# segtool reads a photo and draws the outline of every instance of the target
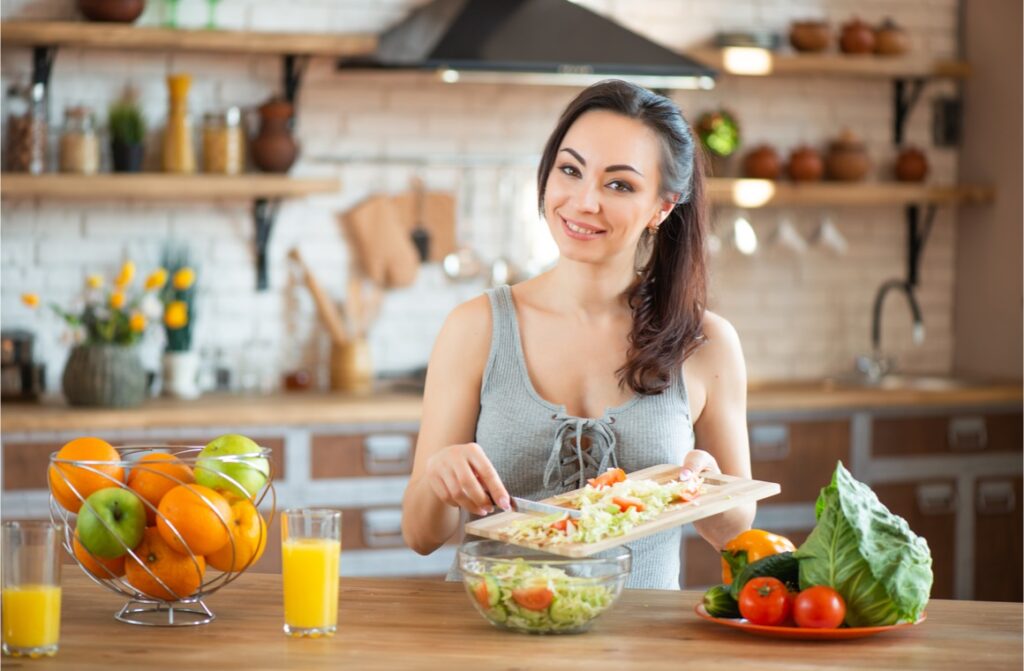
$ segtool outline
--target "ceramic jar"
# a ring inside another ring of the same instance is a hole
[[[253,161],[258,168],[266,172],[279,173],[286,173],[298,157],[299,148],[291,129],[291,121],[293,114],[293,106],[285,100],[274,98],[262,105],[259,109],[261,123],[258,135],[252,143],[252,153]]]
[[[202,394],[198,383],[200,362],[197,351],[187,350],[185,351],[168,351],[163,354],[162,361],[162,391],[163,395],[176,398],[187,399],[197,398]]]
[[[787,167],[787,171],[791,179],[797,182],[811,182],[821,180],[824,172],[824,166],[823,161],[818,151],[805,145],[796,148],[790,154]]]
[[[823,21],[796,21],[791,24],[789,35],[790,43],[796,51],[812,53],[826,51],[831,41],[831,31],[827,23]]]
[[[825,160],[826,172],[829,179],[840,181],[860,181],[866,177],[871,167],[870,161],[863,143],[855,134],[848,130],[844,130],[842,134],[830,144]]]
[[[875,40],[874,53],[879,55],[892,56],[896,56],[904,54],[909,51],[909,38],[904,30],[889,17],[875,30]]]
[[[928,171],[928,163],[925,154],[920,150],[914,147],[906,147],[899,154],[895,162],[894,171],[895,176],[898,181],[907,182],[920,182],[924,180]]]
[[[777,151],[772,146],[765,144],[757,147],[749,152],[745,157],[743,163],[743,175],[748,178],[773,180],[778,178],[782,170],[781,161]]]
[[[869,54],[873,52],[875,47],[875,33],[871,26],[857,18],[853,18],[842,26],[839,44],[841,52],[848,54]]]
[[[145,7],[145,0],[78,0],[78,7],[82,14],[91,21],[125,23],[132,23],[140,16]]]

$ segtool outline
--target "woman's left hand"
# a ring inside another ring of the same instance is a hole
[[[721,471],[715,458],[709,453],[702,450],[694,449],[686,454],[679,477],[680,480],[686,480],[690,478],[694,475],[713,474],[721,474]]]

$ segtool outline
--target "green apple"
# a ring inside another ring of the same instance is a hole
[[[225,434],[207,444],[199,454],[195,466],[195,478],[197,483],[223,493],[251,499],[259,492],[268,480],[270,469],[268,459],[262,455],[260,446],[250,438],[237,434]]]
[[[89,552],[98,557],[109,559],[119,557],[127,553],[126,547],[134,549],[142,540],[146,523],[145,506],[136,494],[130,490],[118,487],[108,487],[95,492],[87,498],[78,515],[77,528],[80,542]]]

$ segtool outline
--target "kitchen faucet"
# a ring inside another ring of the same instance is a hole
[[[907,281],[894,279],[886,282],[881,285],[875,297],[871,330],[872,354],[867,356],[864,355],[857,357],[856,364],[858,370],[874,383],[893,369],[893,361],[882,356],[881,347],[881,315],[883,302],[889,291],[894,289],[902,291],[906,295],[913,318],[913,340],[915,344],[923,343],[925,332],[922,314],[914,293],[912,284]]]

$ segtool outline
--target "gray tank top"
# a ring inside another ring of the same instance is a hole
[[[528,373],[510,287],[502,286],[487,292],[492,308],[492,343],[482,382],[476,438],[511,495],[537,500],[585,486],[587,480],[615,465],[629,472],[664,463],[681,464],[685,453],[694,448],[694,435],[682,372],[676,375],[670,387],[660,395],[637,395],[622,405],[607,409],[601,417],[582,418],[569,415],[564,405],[554,405],[536,392]],[[653,589],[679,589],[681,528],[675,528],[632,543],[633,567],[626,587]]]

